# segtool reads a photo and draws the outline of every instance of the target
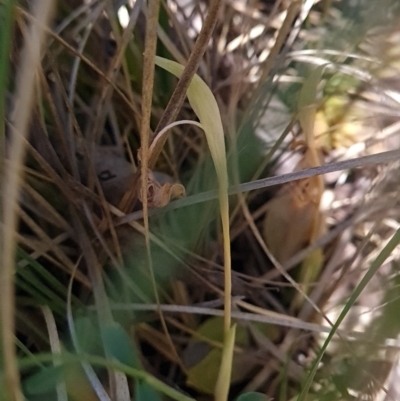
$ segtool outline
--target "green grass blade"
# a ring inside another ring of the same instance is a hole
[[[53,290],[57,297],[62,299],[62,305],[64,305],[64,301],[67,297],[67,287],[47,269],[43,266],[35,259],[29,256],[25,251],[18,247],[17,252],[17,257],[21,260],[27,261],[28,265],[22,268],[17,268],[17,274],[23,275],[23,270],[31,269],[31,273],[36,274],[38,279],[40,279],[46,287]],[[77,296],[72,295],[71,299],[75,305],[79,306],[83,306],[82,302]]]
[[[305,383],[299,396],[297,401],[305,401],[313,380],[323,356],[330,342],[347,314],[369,282],[385,261],[391,254],[400,242],[400,229],[398,229],[388,243],[382,250],[374,261],[372,262],[370,267],[365,275],[354,291],[344,307],[336,322],[333,326],[327,338],[319,352],[312,366]]]

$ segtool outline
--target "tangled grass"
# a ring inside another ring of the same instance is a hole
[[[209,400],[290,400],[399,399],[398,371],[399,229],[398,162],[400,154],[399,127],[398,43],[400,10],[397,2],[305,1],[198,2],[194,1],[149,1],[65,0],[56,2],[0,1],[0,166],[1,216],[0,249],[1,355],[1,399],[8,400]],[[196,120],[205,125],[197,107],[185,96],[196,72],[215,96],[225,136],[213,149]],[[181,64],[180,80],[155,66],[156,55]],[[222,236],[217,198],[229,192],[229,216],[225,214]],[[218,193],[218,177],[226,166],[229,180]],[[224,276],[224,262],[232,258],[232,277]],[[227,161],[215,169],[210,155]],[[231,319],[236,325],[236,338],[231,337]]]

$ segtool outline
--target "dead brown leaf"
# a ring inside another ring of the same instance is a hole
[[[320,176],[316,176],[284,185],[278,193],[276,197],[269,202],[268,210],[264,222],[264,239],[268,247],[279,262],[283,263],[320,235],[320,228],[323,220],[319,206],[324,187],[323,181]],[[296,167],[296,171],[316,166],[319,162],[316,158],[316,152],[307,147],[304,155]]]
[[[180,198],[185,196],[185,189],[183,185],[175,183],[167,182],[161,183],[157,180],[156,175],[149,171],[147,179],[147,195],[149,208],[159,208],[165,206],[173,199]],[[139,191],[138,197],[141,202],[141,194]]]

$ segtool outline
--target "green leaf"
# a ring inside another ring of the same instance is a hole
[[[162,399],[158,392],[151,386],[138,380],[136,380],[135,385],[135,401],[162,401]]]
[[[222,348],[216,348],[210,350],[204,358],[198,363],[194,366],[188,369],[187,376],[187,385],[203,393],[208,394],[213,394],[214,392],[217,380],[219,368],[222,358]]]
[[[36,395],[46,393],[50,391],[55,389],[62,376],[63,370],[63,366],[55,366],[57,367],[44,368],[39,371],[28,378],[23,382],[23,387],[26,393],[30,395]]]
[[[270,398],[264,394],[255,392],[250,392],[241,395],[235,400],[238,401],[268,401]]]
[[[75,330],[77,338],[79,345],[79,349],[84,352],[90,354],[98,354],[103,349],[102,340],[98,328],[97,324],[94,323],[94,318],[87,316],[78,316],[74,321]]]
[[[19,274],[21,270],[27,270],[28,266],[31,268],[32,272],[36,273],[42,279],[46,282],[46,286],[53,289],[61,298],[60,301],[64,311],[64,299],[66,298],[67,290],[66,286],[59,281],[55,276],[39,263],[25,252],[22,248],[18,247],[17,252],[18,258],[25,260],[29,264],[23,269],[19,269]],[[83,306],[82,302],[76,296],[72,296],[72,299],[75,304]]]
[[[211,345],[207,345],[202,341],[195,341],[185,350],[186,357],[190,367],[187,370],[187,384],[200,391],[207,394],[213,394],[216,386],[218,376],[218,372],[222,359],[222,348],[211,348]],[[223,321],[222,317],[212,317],[199,326],[196,332],[201,336],[215,342],[222,342],[224,338],[223,325]],[[242,354],[237,354],[233,356],[232,372],[230,380],[231,384],[239,382],[249,374],[249,370],[255,366],[250,363],[243,366]],[[236,331],[235,344],[242,347],[247,347],[249,344],[249,333],[247,328],[242,325],[238,325]]]
[[[113,357],[118,361],[126,365],[137,369],[141,369],[141,365],[138,358],[137,353],[133,345],[131,340],[123,328],[117,323],[114,323],[108,326],[107,326],[102,329],[102,336],[105,350],[109,355]]]
[[[63,353],[63,361],[66,363],[79,363],[86,362],[92,364],[90,365],[98,366],[115,371],[120,371],[128,375],[134,379],[137,379],[148,384],[159,392],[172,399],[178,401],[196,401],[196,400],[169,386],[149,373],[141,369],[136,369],[126,365],[123,365],[117,361],[91,355],[75,355],[67,353]],[[46,354],[40,354],[18,359],[20,369],[27,369],[36,367],[38,363],[50,363],[54,362],[54,355],[50,353]]]

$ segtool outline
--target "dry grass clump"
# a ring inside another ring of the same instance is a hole
[[[397,357],[399,278],[399,138],[398,43],[400,12],[397,2],[388,0],[379,5],[345,1],[274,1],[228,2],[166,1],[105,1],[16,2],[9,0],[0,4],[1,217],[0,255],[1,275],[1,392],[6,400],[38,399],[77,400],[192,400],[233,399],[254,401],[264,399],[292,400],[397,399],[400,394]],[[195,72],[207,83],[217,101],[226,143],[212,146],[192,97],[187,103],[186,92]],[[229,191],[230,247],[226,240],[227,214],[221,228],[217,200]],[[161,68],[155,68],[155,55],[181,63],[180,81]],[[221,187],[221,169],[210,160],[218,154],[227,161],[230,188]],[[228,258],[232,258],[232,277],[226,276]],[[231,319],[237,325],[234,345],[231,329]],[[233,358],[230,362],[226,344],[231,341]]]

